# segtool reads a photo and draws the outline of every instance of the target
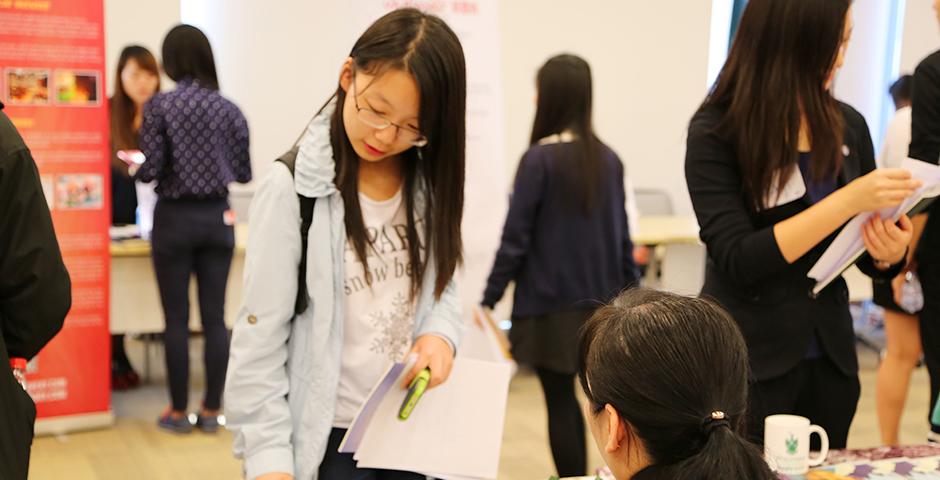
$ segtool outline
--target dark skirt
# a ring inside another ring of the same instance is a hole
[[[578,346],[579,330],[592,314],[594,310],[575,310],[527,317],[518,317],[513,319],[509,335],[511,350],[514,360],[521,364],[535,368],[542,368],[561,373],[572,374],[576,373],[578,360]]]
[[[909,313],[902,309],[894,300],[894,295],[892,287],[891,280],[887,279],[879,279],[872,282],[873,292],[873,302],[884,309],[898,313],[909,314]]]

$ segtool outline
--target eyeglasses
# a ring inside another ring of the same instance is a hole
[[[358,104],[358,97],[356,89],[356,82],[354,76],[351,90],[357,112],[357,118],[365,124],[378,130],[383,130],[391,127],[395,127],[397,137],[416,147],[423,147],[428,145],[428,138],[418,131],[410,127],[400,125],[392,122],[383,116],[368,108],[362,107]]]

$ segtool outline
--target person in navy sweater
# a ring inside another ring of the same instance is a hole
[[[492,309],[501,298],[509,282],[516,282],[510,336],[514,359],[536,370],[545,394],[548,410],[551,451],[560,476],[580,476],[586,472],[586,450],[583,417],[575,395],[578,330],[599,304],[605,303],[638,280],[625,207],[624,168],[616,153],[599,140],[592,129],[592,83],[590,67],[583,59],[572,55],[559,55],[548,60],[537,75],[538,101],[530,148],[523,156],[518,169],[500,246],[481,302],[484,309]]]

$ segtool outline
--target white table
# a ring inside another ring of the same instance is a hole
[[[635,245],[645,245],[656,246],[656,251],[651,255],[646,277],[647,284],[651,284],[661,289],[687,295],[697,295],[700,291],[704,281],[706,250],[699,238],[699,229],[696,219],[691,216],[643,216],[638,219],[638,231],[632,234],[632,239]]]
[[[111,260],[110,330],[112,334],[131,333],[149,333],[162,332],[164,328],[163,313],[151,257],[150,242],[139,238],[114,242],[110,246]],[[241,302],[245,244],[247,239],[247,225],[239,224],[235,228],[236,246],[230,271],[226,293],[225,316],[226,324],[230,327],[233,323]],[[190,328],[195,331],[201,330],[196,292],[195,278],[191,281],[190,302]]]
[[[165,327],[163,312],[151,257],[151,246],[149,241],[138,239],[112,241],[110,246],[111,260],[110,321],[109,325],[111,334],[142,334],[163,332]],[[242,281],[245,247],[247,236],[247,225],[237,224],[235,230],[236,244],[226,289],[225,322],[230,329],[234,323],[242,298]],[[191,279],[190,292],[190,331],[201,331],[198,299],[195,279]],[[151,342],[145,342],[145,352],[144,379],[150,379]]]

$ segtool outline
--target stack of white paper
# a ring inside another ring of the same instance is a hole
[[[398,420],[398,411],[407,392],[400,387],[404,376],[410,369],[409,365],[401,363],[392,365],[374,389],[350,427],[338,451],[353,454],[359,467],[410,471],[448,480],[481,479],[494,479],[497,475],[511,367],[509,362],[491,362],[458,357],[447,382],[425,393],[407,421]]]
[[[865,251],[864,242],[862,238],[862,229],[865,223],[873,216],[875,212],[866,212],[856,216],[847,224],[829,247],[809,272],[808,276],[817,281],[812,293],[817,294],[837,278],[849,267],[854,264]],[[909,170],[914,178],[923,181],[923,186],[907,199],[898,207],[884,209],[878,212],[883,219],[891,219],[896,221],[903,214],[907,214],[924,199],[940,196],[940,167],[926,162],[908,158],[902,163],[901,168]]]

